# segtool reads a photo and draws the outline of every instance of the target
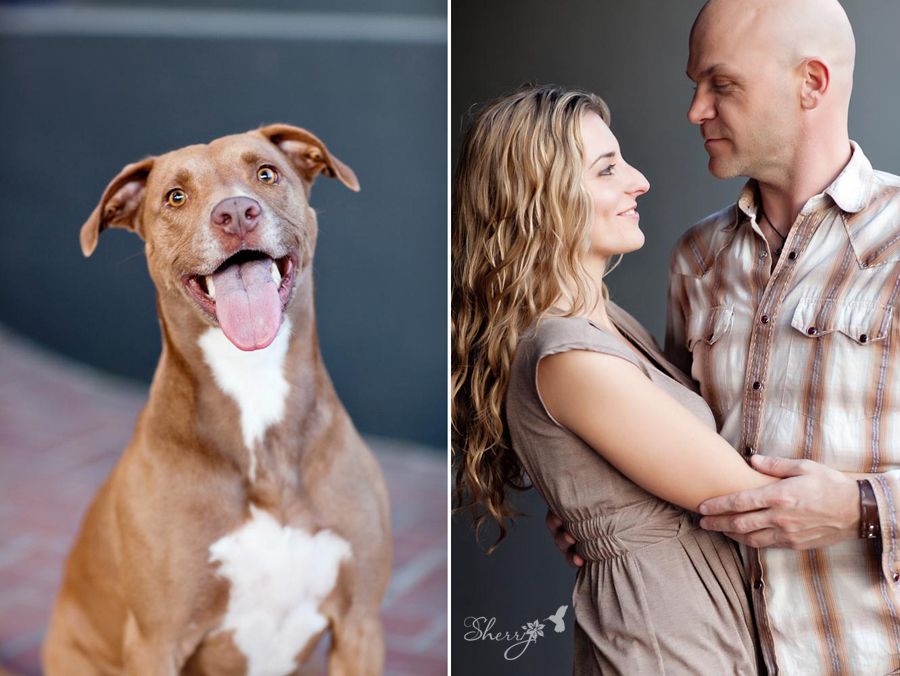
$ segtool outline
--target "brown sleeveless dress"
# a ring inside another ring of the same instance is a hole
[[[570,350],[588,350],[613,355],[636,365],[652,381],[714,430],[714,419],[703,399],[692,390],[690,381],[665,360],[650,335],[628,314],[610,303],[609,316],[642,357],[616,336],[582,318],[546,317],[522,337],[512,367],[505,409],[513,446],[533,483],[554,513],[565,521],[565,528],[577,539],[576,550],[587,562],[578,572],[572,597],[575,619],[574,674],[675,675],[758,674],[756,640],[745,575],[737,548],[726,537],[699,529],[692,514],[644,491],[604,460],[601,455],[551,418],[539,397],[536,386],[537,366],[542,357]]]

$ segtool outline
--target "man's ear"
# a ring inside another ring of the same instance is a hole
[[[279,148],[292,164],[309,188],[319,173],[338,179],[350,189],[356,192],[361,188],[353,170],[328,151],[324,143],[313,134],[304,129],[285,124],[273,124],[261,127],[258,131],[268,140]]]
[[[135,232],[143,238],[143,233],[138,220],[138,214],[144,199],[147,179],[156,158],[150,157],[138,162],[126,165],[107,186],[98,204],[82,227],[80,233],[80,241],[83,254],[87,257],[95,250],[100,233],[110,227],[122,228]]]
[[[804,61],[801,66],[802,70],[801,74],[803,78],[801,96],[801,107],[807,111],[818,107],[829,89],[831,77],[829,66],[822,59],[811,58]]]

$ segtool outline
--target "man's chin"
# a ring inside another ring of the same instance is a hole
[[[739,168],[733,163],[726,161],[722,158],[710,157],[708,164],[708,171],[715,177],[721,179],[730,179],[742,175]]]

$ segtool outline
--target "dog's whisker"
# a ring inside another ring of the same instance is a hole
[[[117,261],[115,265],[119,266],[123,265],[139,257],[143,256],[144,251],[138,251]]]

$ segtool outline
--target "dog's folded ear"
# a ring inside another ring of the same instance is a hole
[[[138,162],[127,165],[119,173],[107,186],[98,204],[82,227],[80,233],[80,241],[83,254],[87,257],[95,250],[100,233],[110,227],[123,228],[135,232],[143,238],[138,216],[145,194],[147,178],[152,168],[155,158],[149,157]]]
[[[330,177],[337,178],[347,187],[356,192],[361,188],[353,170],[328,151],[324,143],[307,130],[286,124],[273,124],[261,127],[258,131],[285,154],[308,186],[312,184],[316,176],[320,173]]]

